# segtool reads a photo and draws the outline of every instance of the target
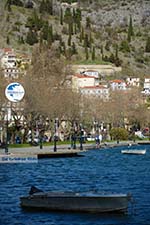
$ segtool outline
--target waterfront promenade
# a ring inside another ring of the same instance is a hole
[[[80,146],[78,144],[76,149],[72,149],[70,148],[70,144],[65,144],[59,145],[57,146],[57,150],[58,151],[54,152],[54,147],[53,145],[47,146],[43,146],[41,150],[39,146],[24,147],[18,148],[20,147],[14,148],[9,148],[9,154],[30,155],[37,155],[41,157],[39,158],[52,157],[71,156],[75,156],[80,153],[83,152],[93,149],[97,148],[96,147],[95,143],[88,143],[88,142],[83,144],[83,150],[80,150]],[[135,142],[131,141],[120,141],[118,144],[115,140],[115,142],[106,142],[101,143],[101,145],[100,149],[119,146],[125,145],[124,146],[136,145],[140,143],[143,143],[150,144],[150,142],[146,141],[139,141]],[[0,148],[0,155],[5,154],[5,149]]]

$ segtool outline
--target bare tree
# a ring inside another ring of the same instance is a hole
[[[70,96],[72,93],[70,87],[70,76],[72,72],[70,67],[63,59],[59,58],[55,51],[52,49],[47,49],[43,48],[43,49],[36,47],[33,52],[32,60],[32,64],[29,70],[27,75],[24,80],[24,84],[26,92],[25,101],[25,110],[26,118],[30,118],[30,123],[31,127],[35,126],[35,122],[32,121],[36,121],[42,114],[45,118],[48,118],[50,123],[52,121],[51,128],[54,128],[54,121],[57,117],[59,121],[68,113],[69,115],[69,106],[71,102],[71,98]]]

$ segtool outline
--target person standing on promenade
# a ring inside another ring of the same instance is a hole
[[[95,138],[96,146],[96,148],[100,148],[100,146],[102,139],[102,135],[101,134],[97,134]]]

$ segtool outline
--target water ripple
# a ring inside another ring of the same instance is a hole
[[[150,181],[149,177],[150,171],[150,154],[148,146],[140,146],[140,148],[147,148],[147,154],[142,156],[134,155],[124,155],[119,152],[126,147],[119,147],[111,149],[100,150],[94,150],[84,153],[84,157],[71,158],[43,159],[36,164],[0,164],[0,224],[5,225],[63,225],[111,225],[150,225],[150,193],[149,189],[150,185]],[[45,190],[77,191],[79,192],[86,191],[119,192],[131,192],[135,200],[134,213],[131,210],[128,215],[112,215],[72,213],[36,212],[28,212],[21,209],[19,200],[20,196],[27,195],[31,185],[35,185]]]

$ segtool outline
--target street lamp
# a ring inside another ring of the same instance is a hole
[[[71,129],[71,148],[76,149],[76,133],[75,124],[74,124]]]
[[[8,113],[7,111],[7,115],[6,126],[6,131],[5,144],[5,154],[8,154]]]
[[[58,151],[57,150],[57,144],[56,146],[57,140],[57,136],[56,136],[58,125],[58,118],[56,118],[54,124],[54,152]]]
[[[79,139],[80,143],[80,150],[83,150],[83,133],[82,124],[80,124],[80,135]]]

